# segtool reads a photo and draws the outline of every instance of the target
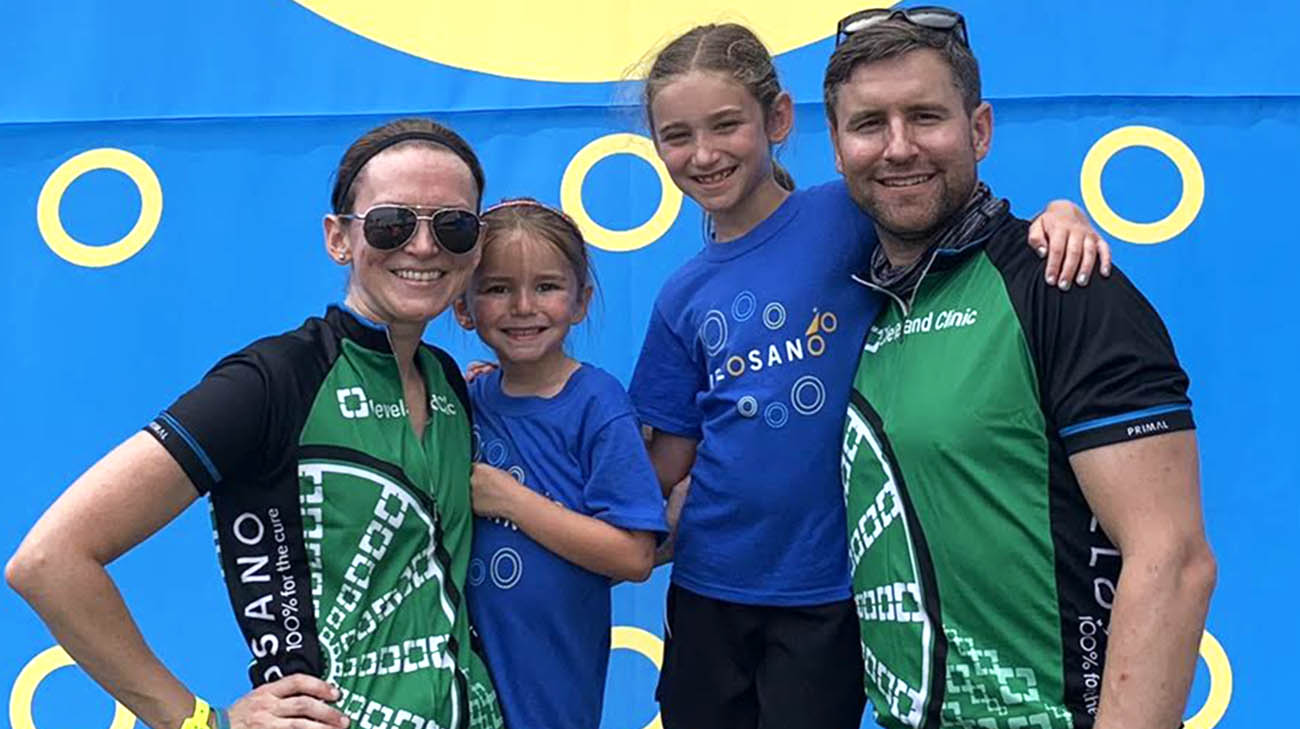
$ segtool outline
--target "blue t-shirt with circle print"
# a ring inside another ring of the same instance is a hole
[[[481,637],[507,726],[520,728],[595,729],[599,725],[610,649],[611,619],[610,580],[557,556],[505,520],[475,518],[467,592],[472,622]],[[474,410],[475,460],[505,470],[526,486],[569,509],[624,529],[662,533],[666,530],[663,499],[628,396],[616,377],[585,362],[572,374],[560,393],[551,398],[508,396],[502,391],[500,370],[478,378],[468,387]]]
[[[667,280],[653,308],[643,348],[629,390],[642,422],[664,432],[699,439],[690,488],[678,526],[672,580],[690,591],[716,599],[747,604],[791,606],[822,604],[851,597],[844,504],[840,473],[840,444],[850,389],[865,332],[880,307],[879,296],[850,278],[865,269],[877,241],[870,219],[852,201],[844,184],[839,181],[794,192],[766,219],[743,237],[724,243],[710,242]]]

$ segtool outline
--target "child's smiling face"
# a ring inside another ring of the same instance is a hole
[[[747,88],[724,74],[706,71],[693,71],[672,80],[660,89],[651,103],[651,113],[656,149],[674,183],[721,223],[739,230],[748,230],[769,213],[756,191],[765,183],[773,180],[773,163],[770,147],[783,139],[788,130],[783,107],[778,119],[770,119]]]
[[[457,314],[462,324],[471,323],[483,341],[493,350],[503,365],[540,363],[552,359],[563,361],[563,343],[571,326],[580,322],[585,316],[591,291],[589,287],[580,284],[571,264],[555,244],[517,229],[486,247],[480,265],[473,277],[464,306],[457,305]]]

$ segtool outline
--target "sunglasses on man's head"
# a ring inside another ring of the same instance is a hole
[[[881,22],[897,17],[918,26],[940,31],[952,33],[960,43],[969,48],[969,39],[963,16],[953,10],[939,6],[919,6],[919,7],[899,9],[887,8],[875,8],[856,12],[840,20],[837,26],[835,45],[838,47],[854,34]]]
[[[399,205],[377,205],[360,214],[338,214],[339,218],[345,220],[361,220],[363,235],[369,245],[379,250],[393,250],[401,247],[413,239],[420,221],[428,221],[435,242],[443,249],[454,254],[464,254],[472,251],[478,241],[481,225],[479,216],[467,209],[451,208],[436,209],[431,215],[421,215],[412,208]]]

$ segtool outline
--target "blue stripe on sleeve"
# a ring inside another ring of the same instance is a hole
[[[221,479],[220,473],[203,449],[198,443],[178,421],[168,413],[164,411],[158,416],[183,438],[213,479],[214,483],[219,483]]]
[[[1096,429],[1132,420],[1179,411],[1190,410],[1190,404],[1183,404],[1159,406],[1110,417],[1097,419],[1062,428],[1059,432],[1060,437],[1067,437],[1082,432]]]

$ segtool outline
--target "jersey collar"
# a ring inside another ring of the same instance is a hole
[[[388,354],[392,354],[388,328],[385,324],[371,320],[343,303],[329,305],[325,319],[330,325],[342,333],[344,337],[353,341],[364,348]]]

